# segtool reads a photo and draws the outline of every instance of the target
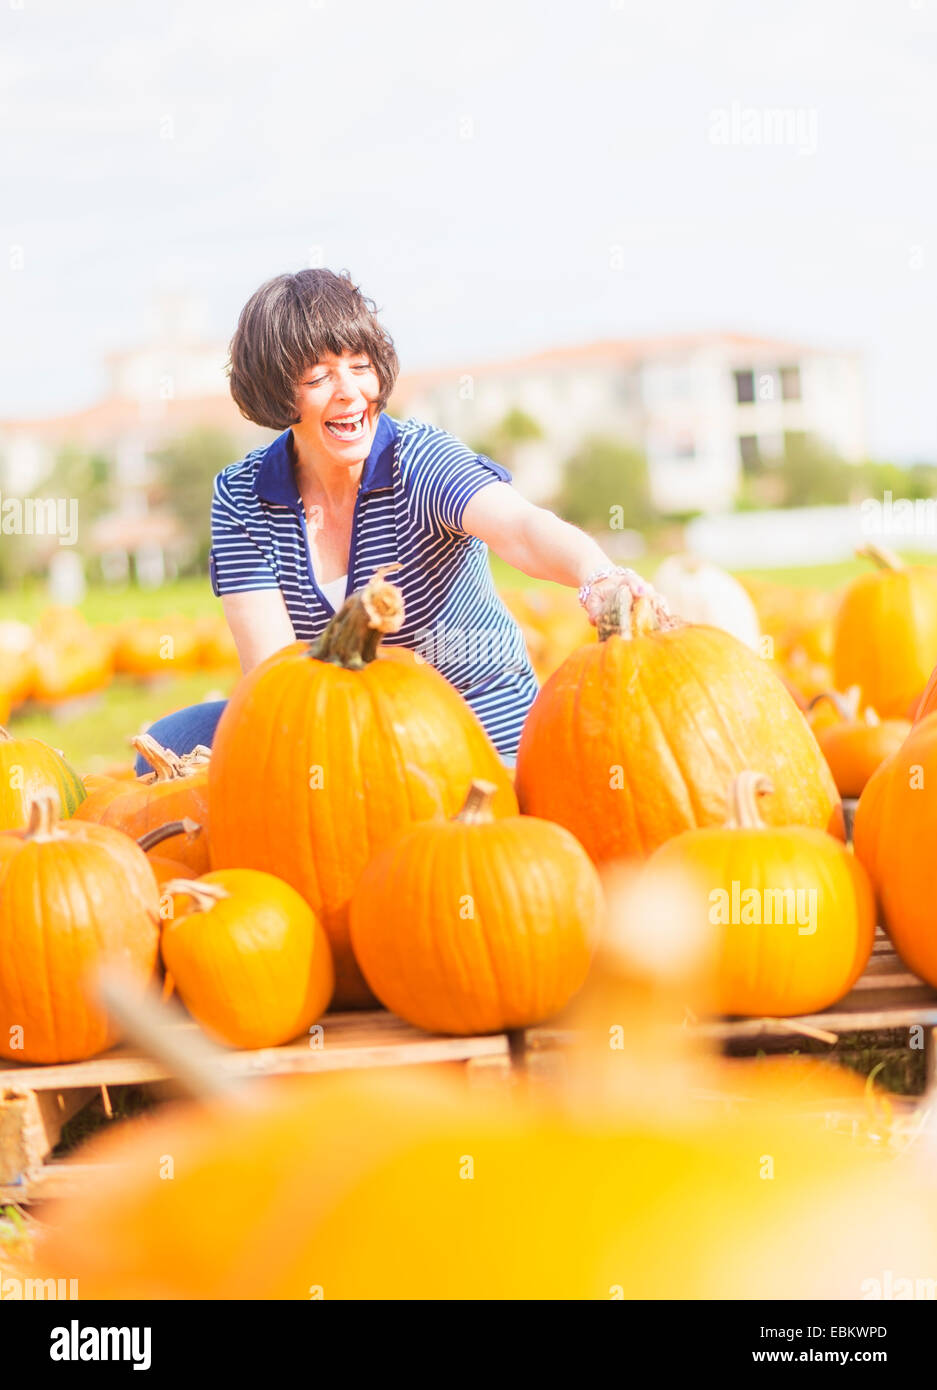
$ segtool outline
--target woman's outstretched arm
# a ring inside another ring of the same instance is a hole
[[[613,563],[594,539],[548,510],[537,506],[522,497],[508,483],[494,482],[476,493],[466,504],[462,516],[462,530],[484,541],[492,551],[507,563],[531,576],[578,588],[597,571],[614,567]],[[627,586],[633,593],[653,590],[646,582],[619,575],[597,583],[585,606],[593,621],[610,586]]]

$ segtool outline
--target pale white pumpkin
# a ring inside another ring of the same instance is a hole
[[[711,563],[690,555],[671,555],[659,567],[653,581],[656,589],[665,596],[673,613],[689,622],[713,626],[730,633],[750,647],[757,650],[761,634],[757,613],[749,595],[733,576]]]

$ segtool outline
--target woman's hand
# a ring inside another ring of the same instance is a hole
[[[666,600],[646,581],[633,571],[626,569],[588,581],[580,590],[582,606],[594,626],[612,594],[625,589],[630,597],[631,606],[640,597],[648,598],[656,615],[668,624],[671,616]]]

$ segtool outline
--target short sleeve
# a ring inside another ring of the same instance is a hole
[[[213,592],[218,596],[226,594],[280,588],[270,560],[250,533],[242,511],[238,507],[223,471],[215,478],[211,511],[211,525],[212,545],[209,560],[209,569]]]
[[[409,493],[421,522],[433,530],[464,536],[462,520],[465,507],[471,498],[486,486],[498,481],[510,483],[512,479],[509,471],[485,455],[471,451],[466,445],[445,431],[433,430],[427,437],[414,445],[413,454],[405,471]]]

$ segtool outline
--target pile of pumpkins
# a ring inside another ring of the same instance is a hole
[[[379,572],[312,644],[297,641],[239,681],[211,748],[178,757],[142,736],[135,745],[155,771],[81,780],[52,748],[0,735],[0,1053],[15,1060],[56,1061],[91,1055],[115,1038],[85,983],[101,965],[121,965],[129,988],[151,991],[156,974],[213,1036],[238,1047],[274,1046],[306,1031],[326,1008],[383,1004],[419,1027],[454,1034],[526,1027],[572,1007],[584,1040],[566,1088],[474,1099],[449,1076],[331,1076],[188,1109],[102,1141],[88,1155],[110,1165],[59,1216],[43,1250],[41,1274],[79,1273],[83,1297],[865,1297],[865,1271],[930,1269],[936,1222],[928,1189],[790,1118],[799,1069],[733,1085],[743,1113],[702,1116],[692,1086],[727,1086],[726,1073],[697,1067],[655,1023],[659,1001],[733,1013],[791,1014],[824,1008],[851,987],[870,956],[877,898],[900,953],[926,979],[937,984],[924,878],[929,832],[937,830],[937,674],[910,730],[873,770],[865,730],[882,738],[911,674],[912,640],[931,643],[919,593],[866,603],[865,641],[904,632],[899,690],[875,689],[883,719],[866,722],[871,690],[846,663],[847,701],[818,700],[808,719],[769,661],[720,627],[671,621],[647,602],[610,601],[593,633],[548,678],[525,724],[513,783],[473,713],[438,672],[380,638],[402,624],[401,592]],[[844,844],[842,801],[832,766],[863,774],[853,853]],[[633,897],[619,909],[607,875],[630,863]],[[831,1090],[809,1074],[805,1089],[828,1104]],[[836,730],[847,752],[820,751]],[[171,1154],[175,1181],[156,1178]],[[795,909],[767,919],[766,903]]]
[[[34,626],[15,620],[0,620],[0,722],[6,722],[12,712],[28,702],[48,708],[106,689],[115,674],[145,680],[202,670],[231,674],[238,673],[237,652],[225,621],[219,615],[191,618],[177,615],[153,619],[132,619],[117,625],[91,624],[78,609],[62,606],[47,607]]]
[[[379,644],[403,622],[402,595],[380,570],[313,643],[295,642],[238,682],[212,747],[179,757],[143,736],[134,742],[154,772],[78,779],[60,754],[33,740],[0,739],[0,934],[10,945],[0,963],[0,1053],[15,1060],[70,1061],[112,1045],[114,1031],[85,988],[94,967],[119,959],[141,990],[161,981],[215,1037],[237,1047],[277,1046],[307,1031],[326,1008],[386,1007],[431,1033],[485,1033],[533,1025],[560,1013],[583,985],[603,922],[602,867],[631,859],[685,873],[696,885],[695,911],[713,948],[713,968],[695,1009],[756,1016],[814,1013],[847,994],[869,960],[878,899],[899,949],[912,967],[937,984],[937,964],[921,941],[926,911],[914,902],[932,797],[911,790],[906,766],[937,758],[937,679],[914,726],[894,715],[925,682],[923,665],[937,650],[937,574],[887,565],[851,585],[837,613],[833,660],[849,694],[817,697],[806,713],[757,648],[717,626],[667,617],[647,600],[614,596],[592,633],[547,679],[526,720],[513,781],[473,712],[441,675],[404,649]],[[858,797],[855,855],[846,847],[842,797]]]

